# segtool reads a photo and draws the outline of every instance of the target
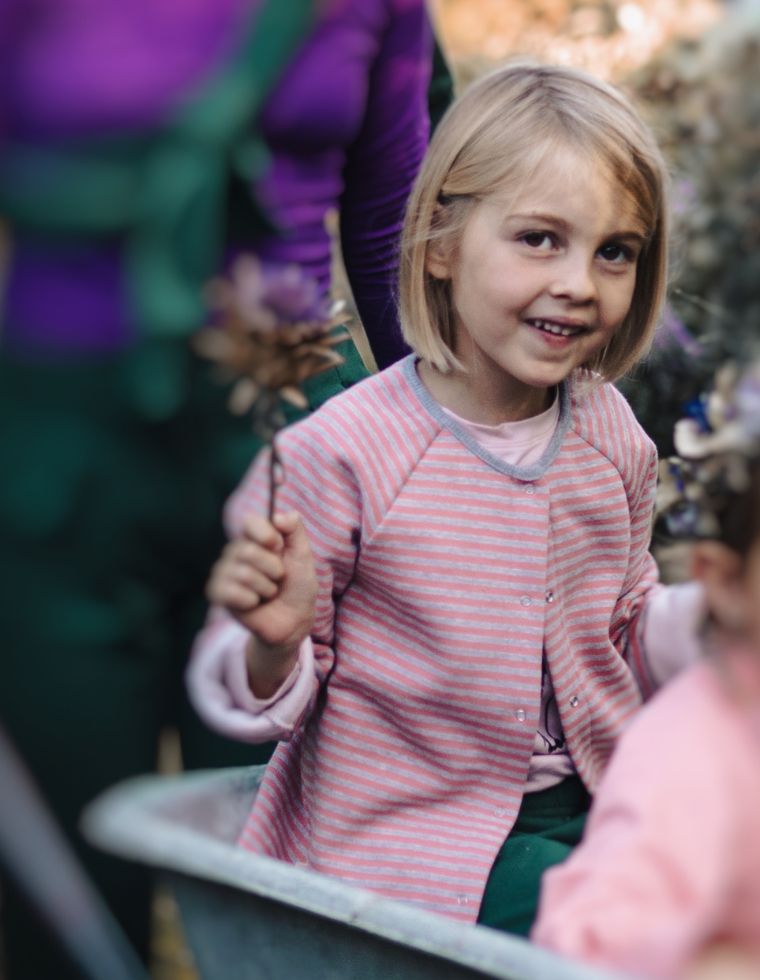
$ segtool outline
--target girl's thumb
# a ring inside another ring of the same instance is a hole
[[[275,525],[285,538],[285,549],[292,557],[298,557],[310,554],[310,548],[307,533],[300,515],[296,511],[276,515]]]

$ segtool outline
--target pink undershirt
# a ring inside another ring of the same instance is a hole
[[[442,405],[443,411],[471,434],[483,448],[509,465],[525,467],[537,462],[548,446],[556,428],[559,417],[559,399],[555,396],[552,406],[543,413],[523,420],[490,425],[472,422],[459,416]]]

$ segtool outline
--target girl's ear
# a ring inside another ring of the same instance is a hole
[[[425,267],[428,274],[437,279],[445,280],[451,278],[449,254],[442,240],[438,239],[429,243],[427,249],[425,259]]]
[[[743,630],[749,619],[749,596],[745,586],[744,561],[738,553],[721,542],[713,541],[700,541],[694,546],[692,554],[692,576],[703,584],[708,607],[714,618],[724,629],[734,632]]]
[[[450,243],[447,236],[438,235],[428,242],[425,259],[425,268],[427,273],[435,278],[443,280],[451,278],[451,266]],[[443,222],[444,209],[439,203],[436,207],[431,225],[433,229],[440,229]]]

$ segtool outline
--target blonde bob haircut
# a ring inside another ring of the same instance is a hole
[[[616,181],[647,236],[638,260],[636,281],[630,310],[610,341],[585,367],[604,380],[612,381],[623,375],[648,351],[664,299],[667,281],[667,168],[652,134],[622,92],[589,74],[573,68],[521,62],[505,66],[475,81],[450,107],[436,130],[408,202],[400,246],[399,309],[405,341],[425,360],[443,372],[462,368],[454,353],[455,327],[449,280],[437,279],[427,272],[426,261],[430,247],[455,249],[473,205],[497,189],[518,194],[546,159],[561,159],[562,151],[580,152]]]

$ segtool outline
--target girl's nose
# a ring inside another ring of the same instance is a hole
[[[569,300],[574,303],[588,303],[596,298],[596,285],[593,273],[592,263],[585,256],[577,255],[568,255],[554,270],[556,274],[550,288],[550,294],[556,297]]]

